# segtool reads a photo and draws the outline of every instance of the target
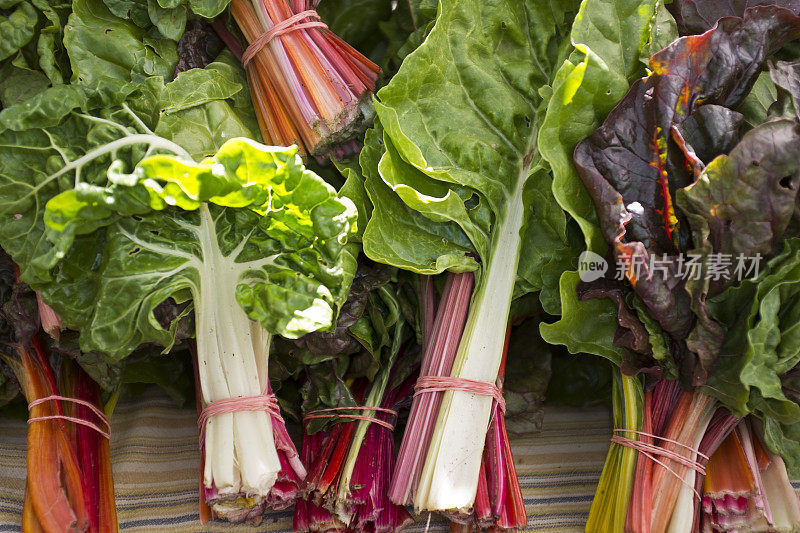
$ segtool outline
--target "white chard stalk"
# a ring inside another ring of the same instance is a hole
[[[416,510],[454,510],[469,512],[476,496],[481,459],[489,423],[493,397],[460,391],[448,391],[444,395],[415,498]],[[451,376],[495,384],[499,371],[519,258],[524,210],[522,195],[525,179],[520,177],[516,192],[509,199],[505,218],[500,221],[490,259],[483,267],[480,282],[474,295]]]
[[[667,529],[667,533],[690,533],[694,524],[694,500],[696,496],[694,489],[697,473],[693,468],[687,468],[677,497],[674,510]],[[694,437],[694,441],[689,443],[693,450],[698,450],[714,413],[714,408],[704,409],[700,418],[700,422]],[[698,455],[696,451],[691,451],[688,458],[693,461],[698,461]]]
[[[202,223],[200,239],[204,258],[200,269],[201,288],[195,299],[199,375],[203,400],[206,405],[218,400],[261,395],[267,386],[267,364],[270,336],[264,329],[250,320],[236,301],[235,294],[241,267],[232,260],[236,253],[223,256],[219,249],[213,221],[206,205],[200,209]],[[223,497],[244,494],[253,497],[257,502],[266,497],[276,480],[281,468],[274,440],[270,416],[264,411],[242,411],[212,416],[208,421],[205,433],[205,461],[203,477],[205,488],[214,489]]]

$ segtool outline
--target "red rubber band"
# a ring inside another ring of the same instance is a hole
[[[104,430],[97,425],[90,421],[80,418],[63,415],[52,415],[29,418],[27,422],[29,424],[36,421],[53,420],[64,420],[88,427],[96,431],[106,439],[110,439],[110,432],[111,424],[104,412],[90,402],[78,399],[57,395],[52,395],[31,401],[28,405],[29,412],[35,406],[51,401],[62,401],[69,402],[84,406],[90,409],[101,421],[106,426],[107,430]]]
[[[275,395],[266,391],[259,396],[228,398],[215,401],[210,403],[203,408],[198,418],[198,425],[200,432],[200,441],[201,451],[204,447],[205,441],[205,431],[208,421],[212,416],[247,411],[254,411],[252,412],[265,411],[270,417],[282,420],[278,403]]]
[[[678,463],[697,472],[702,475],[706,474],[704,465],[699,462],[683,456],[677,452],[669,450],[657,445],[635,440],[619,435],[613,435],[610,442],[631,448],[644,455],[654,462],[665,468],[669,472],[678,479],[681,483],[690,488],[697,498],[701,499],[700,495],[692,484],[689,483],[682,477],[665,463],[657,459],[654,455],[658,455],[670,460]],[[708,461],[709,457],[701,452],[681,442],[645,432],[635,430],[613,429],[613,433],[630,433],[672,443],[685,449],[699,456]]]
[[[439,392],[445,392],[451,390],[456,390],[486,396],[490,396],[494,399],[503,414],[506,410],[506,403],[501,391],[495,384],[486,382],[462,378],[447,376],[423,376],[418,379],[415,388],[414,396],[426,393]]]
[[[296,14],[275,24],[250,44],[242,55],[242,62],[243,66],[247,66],[254,56],[270,42],[274,38],[290,32],[308,28],[327,28],[326,24],[320,21],[320,17],[315,10],[311,9]],[[309,22],[300,22],[306,19],[311,19]]]
[[[393,431],[394,429],[394,424],[390,422],[366,415],[359,415],[343,413],[344,414],[332,414],[335,412],[352,410],[373,411],[386,413],[395,418],[397,417],[397,412],[391,409],[375,407],[361,406],[356,407],[339,407],[316,410],[312,411],[305,415],[304,420],[314,419],[337,418],[337,417],[358,420],[363,420],[374,423]]]

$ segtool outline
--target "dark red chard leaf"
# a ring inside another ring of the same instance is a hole
[[[800,367],[796,367],[780,377],[781,379],[782,392],[790,399],[800,404]]]
[[[193,68],[204,68],[215,60],[224,47],[223,43],[209,23],[202,19],[193,19],[188,22],[185,31],[178,42],[177,49],[178,61],[176,67],[175,75]]]
[[[713,27],[720,18],[732,16],[741,17],[747,8],[758,6],[778,6],[786,8],[800,14],[800,0],[675,0],[667,6],[676,21],[681,35],[701,34]]]
[[[607,298],[612,300],[617,308],[617,319],[618,325],[613,342],[615,346],[625,348],[620,367],[626,375],[635,375],[641,372],[661,378],[663,371],[653,356],[653,350],[650,343],[651,335],[635,311],[628,306],[626,299],[632,289],[628,284],[616,279],[610,279],[606,277],[587,283],[582,282],[577,285],[578,300],[586,300],[596,298]]]
[[[673,129],[673,138],[677,141],[676,135],[678,135],[685,141],[687,149],[691,150],[699,162],[701,171],[710,161],[719,155],[728,154],[739,141],[744,118],[742,114],[722,106],[714,105],[703,105],[698,108],[684,121],[676,127],[677,133]]]
[[[627,264],[626,278],[679,352],[685,352],[685,343],[699,313],[709,335],[720,337],[703,306],[707,287],[693,285],[688,293],[682,271],[686,268],[677,255],[703,246],[700,242],[692,244],[692,226],[675,206],[676,192],[694,182],[703,172],[705,160],[730,150],[738,138],[741,117],[718,106],[735,107],[748,94],[767,57],[800,35],[800,18],[784,8],[760,7],[746,10],[743,18],[724,18],[715,29],[702,35],[680,38],[651,58],[652,75],[636,83],[598,129],[576,147],[574,158],[578,172],[594,201],[605,237],[618,264]],[[681,373],[695,383],[702,382],[721,341],[694,338],[690,350],[701,349],[697,369],[692,354],[686,354]],[[737,157],[757,155],[761,138],[756,136],[739,149]],[[730,235],[728,239],[754,240],[759,229],[749,228],[741,237]],[[786,228],[786,223],[777,223],[767,238],[770,242]],[[772,197],[753,195],[750,200],[762,205]],[[614,298],[614,292],[600,289],[594,295]],[[758,208],[762,216],[773,219],[769,209]],[[783,153],[775,169],[787,167]],[[710,250],[731,253],[728,249],[716,250],[712,239]],[[709,234],[714,238],[720,233],[714,228]]]
[[[650,59],[650,66],[655,74],[670,74],[680,77],[684,82],[683,96],[690,110],[701,104],[716,104],[735,108],[749,93],[758,75],[763,69],[765,60],[789,42],[800,37],[800,18],[787,9],[772,7],[756,7],[746,11],[743,18],[728,18],[721,20],[715,30],[699,35],[680,38]]]
[[[680,152],[670,137],[672,126],[687,112],[682,97],[683,82],[679,77],[654,75],[635,83],[621,102],[609,115],[601,127],[577,146],[574,157],[577,169],[595,203],[606,240],[613,248],[617,262],[628,262],[632,267],[627,278],[666,332],[677,337],[688,335],[693,319],[688,305],[689,301],[680,280],[669,275],[650,275],[650,258],[675,257],[680,240],[676,230],[678,222],[673,200],[676,190],[691,183],[692,176],[686,171],[682,157],[670,157],[669,151]]]
[[[388,266],[363,262],[359,265],[348,295],[347,301],[342,305],[334,331],[319,331],[308,334],[297,340],[297,345],[308,349],[312,354],[335,356],[352,354],[362,350],[362,346],[348,332],[349,328],[355,324],[364,314],[370,292],[388,283],[392,279],[393,270]]]

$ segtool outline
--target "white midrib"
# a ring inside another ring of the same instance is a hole
[[[515,283],[521,244],[521,231],[524,218],[523,191],[528,178],[529,164],[522,167],[513,193],[507,199],[507,209],[496,233],[488,263],[483,269],[480,283],[474,296],[451,375],[458,377],[495,383],[501,361],[511,299]],[[493,398],[459,391],[445,392],[415,498],[416,510],[467,510],[472,507],[476,492],[482,454]]]
[[[66,164],[62,168],[46,177],[38,184],[31,189],[27,194],[20,198],[20,201],[36,193],[44,187],[61,176],[71,171],[78,170],[88,163],[107,154],[111,154],[124,147],[140,144],[146,144],[153,148],[163,149],[191,160],[191,156],[182,147],[171,141],[155,135],[145,134],[135,134],[117,139],[88,152],[79,158]]]
[[[222,255],[218,244],[215,223],[205,203],[199,209],[201,223],[198,235],[203,256],[200,268],[200,293],[195,298],[199,377],[203,399],[206,404],[221,399],[260,395],[266,385],[266,361],[259,361],[258,357],[266,359],[268,352],[266,347],[254,346],[254,341],[269,342],[268,336],[253,336],[252,323],[236,301],[235,290],[241,273],[251,268],[234,263],[235,254]],[[277,478],[280,466],[273,438],[270,417],[264,412],[239,412],[213,416],[206,427],[204,482],[206,487],[216,487],[221,494],[235,494],[245,492],[256,497],[266,496]]]

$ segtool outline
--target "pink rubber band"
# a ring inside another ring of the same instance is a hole
[[[426,393],[439,392],[445,392],[451,390],[456,390],[480,395],[489,396],[494,399],[503,414],[506,410],[506,405],[502,392],[495,384],[491,383],[462,378],[447,376],[423,376],[418,379],[415,388],[414,396]]]
[[[51,395],[46,397],[34,400],[27,405],[29,411],[36,406],[51,401],[63,401],[73,403],[87,407],[100,419],[102,423],[106,426],[107,430],[104,430],[90,421],[80,418],[63,415],[52,415],[29,418],[27,422],[29,425],[33,422],[47,420],[64,420],[88,427],[96,431],[106,439],[110,439],[110,431],[111,425],[109,420],[103,411],[91,403],[83,400],[57,395]]]
[[[644,455],[654,462],[665,468],[669,472],[678,479],[681,483],[690,488],[697,498],[701,499],[700,495],[692,484],[688,483],[684,478],[663,462],[657,459],[654,455],[658,455],[670,460],[678,463],[697,472],[702,475],[706,474],[705,467],[697,461],[685,457],[674,451],[652,444],[627,438],[620,435],[613,435],[611,441],[613,443],[631,448]],[[635,430],[613,429],[614,433],[631,433],[656,439],[672,443],[700,456],[707,461],[708,456],[689,446],[675,440],[662,437],[649,433]]]
[[[274,38],[296,30],[311,28],[327,28],[327,25],[321,21],[319,16],[315,10],[311,9],[296,14],[284,20],[278,22],[271,28],[265,32],[250,44],[242,55],[242,65],[247,66],[254,56],[270,42]],[[300,22],[306,19],[313,19],[307,22]]]
[[[656,439],[674,444],[698,455],[708,461],[710,457],[691,447],[676,440],[671,439],[645,432],[635,430],[623,429],[613,429],[614,433],[631,433]]]
[[[395,427],[393,423],[374,417],[363,415],[359,415],[343,413],[339,414],[333,414],[336,412],[352,410],[373,411],[386,413],[395,418],[397,417],[397,412],[391,409],[375,407],[360,406],[358,407],[339,407],[316,410],[312,411],[305,415],[304,420],[315,419],[335,418],[339,417],[357,420],[363,420],[374,423],[393,431]]]
[[[275,395],[266,391],[259,396],[228,398],[215,401],[210,403],[203,408],[198,418],[198,425],[200,433],[200,445],[202,450],[204,448],[205,438],[205,431],[208,421],[212,416],[247,411],[254,411],[252,412],[264,411],[270,416],[282,420],[280,409]]]

